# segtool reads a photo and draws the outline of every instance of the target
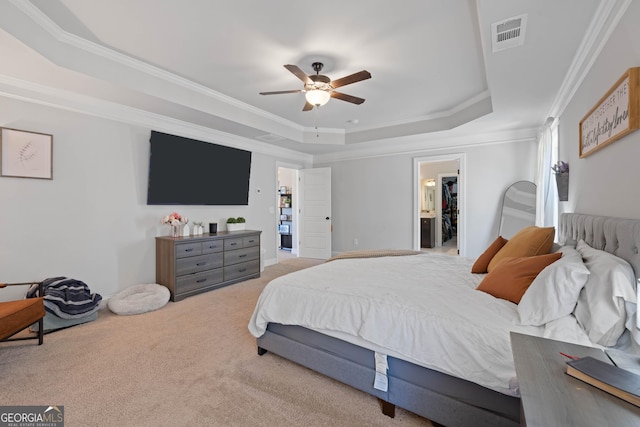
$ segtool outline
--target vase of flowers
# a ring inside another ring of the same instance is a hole
[[[170,236],[174,238],[178,237],[182,235],[181,230],[181,226],[187,223],[188,221],[187,217],[181,215],[175,212],[163,217],[161,221],[162,223],[171,226]]]

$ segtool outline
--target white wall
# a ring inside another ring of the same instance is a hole
[[[383,248],[412,249],[414,231],[413,216],[415,200],[413,158],[466,152],[466,178],[466,205],[467,257],[477,257],[497,236],[500,204],[504,190],[515,181],[533,179],[536,150],[536,142],[513,142],[511,143],[489,144],[464,149],[438,150],[407,154],[338,161],[315,166],[328,166],[332,168],[332,202],[333,224],[332,247],[334,253],[359,249],[379,249]],[[360,244],[354,245],[355,237]]]
[[[569,162],[570,168],[570,182],[568,202],[559,202],[561,212],[574,212],[640,219],[640,192],[637,185],[640,180],[640,129],[582,159],[579,158],[579,122],[584,116],[613,85],[628,68],[640,66],[640,2],[633,1],[603,48],[596,61],[560,118],[559,137],[559,159]]]
[[[168,234],[169,228],[159,223],[162,216],[176,210],[193,220],[218,223],[222,231],[227,217],[245,216],[248,228],[262,230],[262,248],[266,250],[266,264],[275,262],[276,216],[276,159],[253,151],[248,206],[146,206],[146,195],[150,129],[128,125],[67,111],[0,97],[0,126],[53,134],[53,180],[46,180],[0,177],[0,280],[4,282],[38,281],[48,277],[65,276],[84,281],[92,291],[107,297],[133,284],[155,282],[155,236]],[[14,293],[3,290],[0,296],[4,301],[15,297]]]

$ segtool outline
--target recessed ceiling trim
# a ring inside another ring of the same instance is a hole
[[[225,104],[253,114],[291,128],[297,132],[302,133],[304,129],[301,125],[245,103],[190,80],[121,53],[102,45],[80,37],[65,31],[34,5],[28,1],[8,0],[16,7],[51,35],[55,40],[86,52],[120,64],[134,70],[157,78],[216,100]]]
[[[345,131],[348,133],[353,133],[378,129],[384,127],[405,125],[420,122],[452,117],[460,112],[477,103],[491,97],[490,91],[486,90],[463,102],[450,109],[426,115],[415,117],[411,119],[392,121],[386,122],[382,124],[379,123],[375,125],[365,126],[355,126]]]
[[[385,156],[418,153],[439,152],[448,153],[467,148],[507,143],[536,142],[539,129],[527,128],[529,129],[517,129],[499,132],[489,132],[481,134],[475,133],[467,133],[448,136],[440,134],[426,135],[416,135],[405,137],[394,138],[367,143],[351,145],[347,149],[325,154],[314,155],[314,164],[319,164]]]
[[[254,138],[264,142],[271,143],[272,143],[285,140],[286,138],[283,137],[278,135],[272,134],[267,134],[263,135],[259,135]]]
[[[12,98],[41,105],[137,126],[141,126],[160,131],[212,142],[218,142],[233,147],[298,161],[311,162],[313,157],[309,154],[272,145],[266,145],[258,143],[254,140],[159,114],[150,112],[95,98],[18,79],[0,74],[0,96]]]

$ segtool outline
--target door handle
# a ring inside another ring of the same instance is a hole
[[[324,219],[328,220],[331,218],[328,216]]]

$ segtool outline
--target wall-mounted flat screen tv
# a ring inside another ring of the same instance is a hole
[[[252,152],[154,131],[151,131],[147,205],[248,205],[249,186]]]

